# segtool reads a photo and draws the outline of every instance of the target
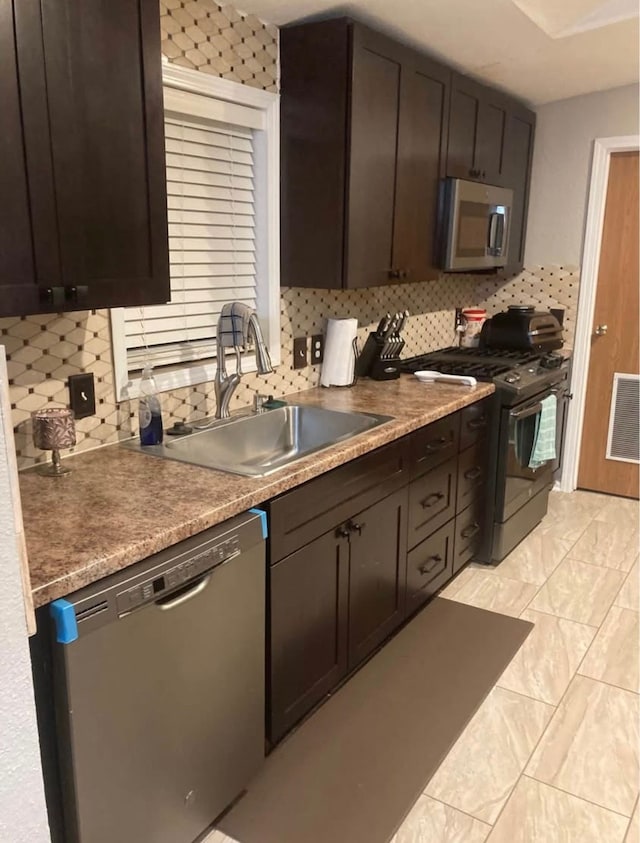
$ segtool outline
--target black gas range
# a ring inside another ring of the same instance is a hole
[[[488,427],[485,454],[487,465],[485,543],[475,560],[494,565],[503,560],[546,514],[549,493],[560,465],[569,393],[569,356],[545,349],[472,348],[450,347],[402,361],[402,370],[408,374],[423,370],[437,371],[444,374],[472,376],[479,381],[493,382],[496,388],[491,421]],[[548,412],[549,399],[553,401],[553,410],[556,421],[556,444],[555,455],[538,464],[533,458],[533,451],[543,412]]]
[[[566,357],[553,351],[515,350],[496,348],[475,348],[450,347],[403,360],[401,364],[401,372],[412,373],[422,370],[430,370],[452,375],[470,376],[479,381],[495,383],[501,405],[512,406],[567,377],[560,371],[568,365]]]

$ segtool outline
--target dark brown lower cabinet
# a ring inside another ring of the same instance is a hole
[[[407,614],[411,614],[429,598],[437,592],[451,577],[453,572],[454,538],[454,521],[451,520],[422,542],[409,553],[407,559],[407,583],[406,606]]]
[[[482,543],[485,506],[484,494],[477,494],[473,503],[456,517],[455,526],[455,548],[452,574],[457,573],[479,550]]]
[[[347,674],[347,617],[349,548],[347,539],[335,535],[333,531],[318,538],[270,568],[270,738],[275,742],[334,687]]]
[[[456,413],[270,501],[270,650],[268,655],[270,691],[269,736],[273,744],[350,674],[453,576],[474,555],[482,538],[485,506],[486,441],[483,436],[488,403],[479,408]],[[458,453],[462,441],[468,446]],[[467,431],[460,437],[461,426]]]
[[[349,524],[350,533],[349,598],[349,669],[354,668],[374,650],[401,622],[404,616],[405,573],[404,568],[407,545],[407,489],[405,488],[379,502],[354,518]]]

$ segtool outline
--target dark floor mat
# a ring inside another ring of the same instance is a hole
[[[242,843],[388,843],[435,771],[534,626],[527,622],[437,597],[342,688],[269,756],[261,773],[252,781],[247,793],[220,823],[220,829]]]

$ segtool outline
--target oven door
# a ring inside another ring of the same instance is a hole
[[[443,269],[448,270],[467,270],[503,266],[507,259],[513,191],[506,189],[458,179],[448,179],[445,186],[446,228],[446,249]]]
[[[535,468],[531,468],[529,464],[539,426],[542,409],[541,400],[551,394],[553,390],[548,390],[534,399],[512,408],[504,408],[501,413],[498,468],[497,468],[496,505],[495,520],[503,523],[539,492],[552,484],[555,459],[550,460]]]

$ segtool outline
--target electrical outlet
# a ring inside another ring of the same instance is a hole
[[[68,381],[68,386],[70,399],[69,403],[76,419],[80,419],[96,414],[94,374],[90,373],[82,373],[69,376]]]
[[[307,337],[300,337],[298,338],[294,338],[293,345],[293,368],[298,369],[305,368],[308,364],[308,344]]]
[[[454,331],[456,331],[459,326],[463,324],[462,310],[463,309],[459,307],[455,309],[454,326]]]
[[[324,344],[324,337],[322,333],[311,337],[311,357],[310,361],[312,365],[320,364],[323,362]]]

